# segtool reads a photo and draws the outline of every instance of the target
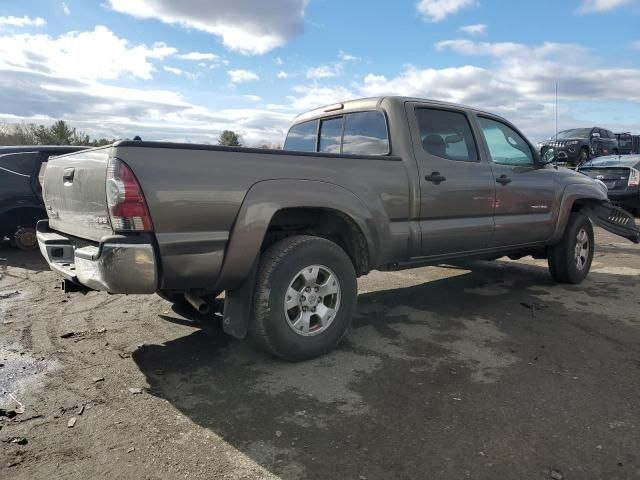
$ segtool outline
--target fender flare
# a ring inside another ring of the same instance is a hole
[[[565,187],[563,191],[559,208],[555,231],[550,243],[555,244],[559,242],[563,235],[573,207],[576,202],[581,200],[598,202],[608,202],[607,193],[600,188],[597,184],[591,185],[583,183],[577,184],[570,184]]]
[[[381,229],[380,225],[391,225],[380,200],[373,200],[367,204],[352,192],[336,184],[322,181],[287,179],[261,181],[253,185],[246,194],[231,231],[221,272],[216,283],[216,289],[232,290],[240,287],[249,274],[258,256],[266,233],[273,216],[280,210],[287,208],[317,208],[333,210],[348,216],[360,229],[367,243],[370,265],[374,266],[385,248],[391,244],[391,232],[389,228]]]

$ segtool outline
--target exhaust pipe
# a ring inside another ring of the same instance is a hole
[[[200,296],[190,292],[184,294],[185,299],[201,314],[206,314],[210,312],[210,307],[208,303]]]

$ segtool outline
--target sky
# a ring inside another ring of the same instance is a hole
[[[223,129],[239,131],[246,145],[281,144],[291,121],[305,110],[353,98],[383,95],[404,95],[462,103],[500,114],[517,124],[534,142],[549,137],[555,129],[555,87],[558,83],[559,129],[598,125],[614,130],[640,133],[640,0],[203,0],[1,0],[0,5],[0,122],[50,123],[60,118],[94,137],[129,138],[139,134],[143,139],[214,143]]]

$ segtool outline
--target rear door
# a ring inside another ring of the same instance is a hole
[[[110,146],[98,149],[86,150],[63,156],[49,158],[44,176],[44,199],[51,228],[71,235],[95,241],[99,241],[101,237],[112,233],[106,201],[106,177]]]
[[[494,177],[493,181],[496,187],[495,210],[494,216],[495,230],[491,243],[492,247],[506,247],[547,241],[551,237],[555,226],[553,208],[556,203],[556,185],[554,179],[554,169],[550,167],[545,168],[535,163],[536,156],[530,143],[515,128],[496,117],[478,115],[477,120],[482,139],[483,155],[489,160]]]
[[[413,143],[414,152],[420,177],[421,204],[420,208],[421,252],[424,257],[481,250],[488,247],[493,231],[493,206],[495,198],[495,185],[490,166],[478,155],[478,147],[466,110],[445,107],[410,102],[406,104]]]

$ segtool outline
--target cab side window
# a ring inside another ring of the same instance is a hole
[[[291,127],[287,135],[283,148],[285,150],[307,152],[316,152],[316,143],[317,137],[318,121],[316,120],[311,121],[300,123]]]
[[[428,154],[450,160],[472,162],[478,161],[477,149],[468,119],[463,113],[451,111],[427,108],[417,108],[416,113],[422,147]]]
[[[497,164],[520,166],[534,164],[534,158],[530,147],[524,138],[504,123],[485,117],[477,117],[486,141],[492,161]]]
[[[320,130],[319,152],[330,153],[340,153],[341,151],[342,134],[343,126],[343,117],[339,117],[337,118],[333,118],[321,121]]]

